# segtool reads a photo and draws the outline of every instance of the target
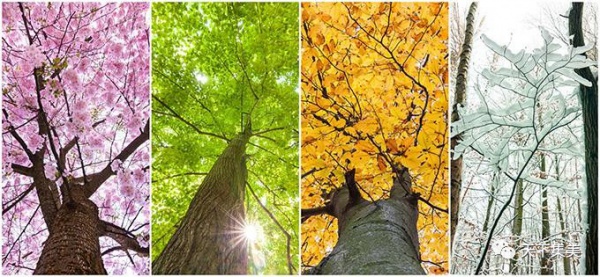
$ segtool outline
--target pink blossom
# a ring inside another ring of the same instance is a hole
[[[32,67],[38,67],[42,66],[42,63],[46,61],[46,57],[45,56],[36,45],[29,45],[31,46],[27,46],[23,53],[24,55],[28,60]]]
[[[141,169],[139,168],[137,169],[135,169],[132,174],[133,174],[133,178],[134,182],[138,184],[147,182],[146,181],[147,174]]]
[[[64,71],[62,75],[63,80],[65,81],[73,86],[75,86],[79,84],[79,78],[77,72],[73,69],[68,69]]]
[[[118,159],[115,159],[111,164],[111,168],[113,172],[117,172],[120,168],[122,163],[122,161]]]
[[[127,184],[122,184],[121,187],[120,191],[122,195],[126,198],[130,198],[134,196],[135,194],[135,190],[134,186],[130,183],[125,183]]]

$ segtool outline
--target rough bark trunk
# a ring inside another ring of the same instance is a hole
[[[550,234],[550,229],[548,199],[547,195],[548,187],[544,185],[541,186],[542,194],[542,202],[541,200],[542,209],[541,213],[542,219],[542,223],[541,240],[545,241],[549,240]],[[553,260],[550,256],[550,251],[544,251],[541,256],[540,263],[541,275],[554,275],[554,269]],[[541,179],[546,179],[547,174],[546,171],[546,165],[545,156],[542,152],[541,157],[540,165]]]
[[[399,201],[390,199],[375,203],[367,202],[352,208],[348,211],[344,226],[339,235],[338,243],[328,257],[326,257],[318,267],[318,274],[340,275],[355,274],[367,275],[378,274],[393,274],[410,275],[425,274],[420,264],[418,245],[414,246],[414,241],[418,236],[416,225],[417,216],[416,207],[407,201]]]
[[[451,118],[451,122],[457,122],[460,118],[456,108],[460,105],[463,106],[466,101],[466,96],[467,76],[474,32],[475,14],[477,7],[477,2],[472,2],[470,6],[466,21],[466,25],[465,36],[460,56],[455,92],[455,99]],[[455,233],[455,229],[458,222],[458,217],[460,205],[460,193],[462,181],[462,167],[463,165],[462,156],[460,158],[451,160],[451,217],[451,247],[453,242]],[[461,138],[460,133],[451,139],[451,149],[454,150]]]
[[[594,77],[589,67],[588,68],[576,69],[575,72],[592,83],[591,87],[580,86],[579,96],[582,107],[582,113],[584,128],[585,154],[585,164],[587,191],[587,218],[588,228],[586,231],[586,251],[585,255],[586,275],[598,275],[598,261],[597,257],[598,245],[597,196],[598,198],[597,169],[597,147],[598,143],[597,130],[598,123],[597,118],[597,105],[598,91],[597,78]],[[583,10],[584,3],[574,2],[569,14],[569,34],[573,36],[572,45],[576,47],[585,45],[582,26]]]
[[[519,249],[520,241],[519,242],[522,232],[523,210],[523,192],[524,194],[523,180],[521,178],[517,183],[515,201],[515,211],[513,223],[512,228],[512,234],[514,238],[514,249]],[[510,274],[519,274],[518,269],[517,262],[519,258],[518,251],[510,261]]]
[[[332,213],[338,220],[338,229],[339,239],[332,252],[326,257],[309,273],[316,274],[341,275],[356,274],[366,275],[381,274],[420,275],[425,273],[421,266],[417,228],[416,227],[418,216],[418,194],[411,193],[411,179],[406,169],[397,172],[389,199],[372,202],[363,199],[354,180],[354,169],[346,173],[346,185],[340,190],[334,194],[332,201]]]
[[[247,177],[245,161],[245,150],[250,134],[242,133],[232,140],[213,166],[201,185],[191,203],[179,227],[169,241],[165,248],[152,265],[154,274],[247,274],[247,244],[241,233],[245,221],[244,200],[245,184]]]
[[[70,275],[75,274],[82,275],[93,274],[95,275],[106,274],[100,251],[98,227],[100,223],[97,206],[90,200],[84,196],[83,186],[75,185],[70,188],[71,195],[70,200],[65,201],[56,214],[51,231],[43,249],[37,265],[34,274],[55,275]]]

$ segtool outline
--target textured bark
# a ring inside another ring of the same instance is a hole
[[[399,179],[395,179],[389,199],[372,202],[367,201],[353,194],[353,186],[345,186],[332,198],[334,214],[338,219],[338,229],[339,239],[333,250],[311,273],[319,274],[340,275],[356,274],[369,275],[377,274],[414,275],[426,274],[421,267],[417,227],[418,211],[417,203],[419,195],[411,192],[410,177],[405,169]],[[351,178],[346,177],[347,185],[349,180],[354,183],[353,172]],[[354,184],[354,192],[358,193],[357,186]]]
[[[520,241],[519,241],[522,233],[523,211],[523,192],[524,194],[523,180],[521,178],[517,183],[515,199],[515,211],[512,228],[512,236],[515,238],[514,243],[516,245],[512,248],[519,249]],[[518,251],[515,256],[510,261],[510,274],[519,274],[518,269],[517,262],[518,258],[519,260]]]
[[[549,212],[547,193],[548,187],[544,185],[541,186],[542,194],[542,202],[541,200],[542,208],[541,214],[542,216],[542,223],[541,240],[544,241],[549,239],[550,235],[550,225],[548,212]],[[540,263],[541,275],[553,275],[554,273],[553,259],[550,256],[550,251],[544,251],[541,256]],[[540,167],[540,171],[542,175],[541,179],[546,179],[547,174],[546,171],[546,165],[545,156],[542,152],[541,156]]]
[[[598,221],[597,200],[598,194],[597,171],[598,166],[597,159],[597,148],[598,142],[597,129],[598,123],[597,118],[598,80],[593,75],[589,67],[588,68],[576,69],[575,72],[592,83],[591,87],[580,86],[579,96],[582,108],[582,113],[584,128],[586,184],[587,190],[587,218],[588,228],[586,231],[586,251],[585,255],[586,275],[598,275],[598,259],[597,255],[598,247]],[[585,44],[582,26],[583,10],[584,4],[580,2],[576,3],[572,3],[572,8],[569,14],[569,35],[573,35],[572,42],[573,47],[583,46]]]
[[[417,211],[415,206],[405,200],[401,201],[389,199],[377,203],[365,202],[350,209],[345,220],[345,224],[341,226],[338,243],[328,257],[326,257],[318,267],[318,274],[342,275],[353,274],[371,275],[376,274],[392,274],[411,275],[424,274],[419,258],[418,245],[414,245],[414,241],[417,240],[418,234],[416,229]]]
[[[457,122],[460,118],[457,109],[458,105],[463,106],[466,101],[467,76],[472,47],[472,41],[474,32],[475,14],[477,7],[477,2],[472,2],[470,6],[466,21],[466,25],[465,36],[461,51],[457,75],[454,104],[452,113],[451,122]],[[458,222],[458,218],[460,206],[460,195],[462,180],[462,169],[463,165],[462,156],[451,161],[451,213],[450,217],[451,221],[451,247],[454,239],[455,229]],[[451,139],[451,149],[454,150],[461,138],[460,134],[458,134]]]
[[[98,227],[100,223],[97,205],[85,197],[83,187],[78,185],[73,185],[70,189],[71,194],[70,201],[65,201],[58,211],[53,221],[53,226],[46,242],[35,270],[34,274],[70,275],[75,274],[81,275],[86,274],[93,274],[95,275],[106,274],[100,251]]]
[[[179,227],[162,252],[152,264],[152,270],[154,274],[247,274],[247,245],[240,233],[245,222],[244,199],[245,184],[247,177],[245,161],[245,148],[249,138],[249,133],[242,133],[232,140],[213,166],[201,185],[191,203]]]

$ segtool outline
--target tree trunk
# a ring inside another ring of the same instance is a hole
[[[541,208],[542,225],[541,238],[542,241],[549,241],[550,233],[550,225],[548,212],[549,212],[547,192],[548,191],[548,187],[544,185],[541,186],[542,195]],[[541,275],[554,275],[554,270],[553,261],[550,255],[550,250],[544,250],[541,256],[540,263]],[[541,152],[540,171],[542,175],[540,179],[546,179],[547,174],[546,170],[546,166],[545,155]]]
[[[100,224],[98,209],[95,203],[85,197],[83,187],[79,185],[73,185],[70,189],[71,195],[59,209],[53,221],[53,225],[50,233],[37,264],[34,274],[53,275],[87,275],[89,274],[98,275],[107,273],[104,267],[100,251],[98,227]]]
[[[562,234],[563,239],[568,240],[568,236],[566,233],[564,221],[560,199],[557,195],[556,199],[559,219],[560,231]],[[563,257],[563,261],[564,275],[570,275],[571,273],[569,257],[565,256]],[[567,244],[565,243],[564,245],[566,249]]]
[[[474,31],[475,14],[477,7],[477,2],[472,2],[470,6],[466,21],[465,38],[462,47],[458,69],[455,93],[455,99],[452,113],[451,122],[457,122],[460,118],[457,109],[458,105],[463,106],[466,101],[466,96],[467,76],[471,52],[472,42]],[[451,174],[451,241],[450,245],[451,247],[454,239],[455,229],[458,222],[458,218],[460,205],[460,193],[462,181],[462,165],[463,167],[462,156],[456,159],[452,159],[451,164],[452,169]],[[460,134],[458,134],[451,139],[451,149],[454,150],[461,138]]]
[[[568,244],[566,242],[570,238],[566,232],[565,223],[565,216],[563,216],[563,211],[560,198],[557,196],[556,198],[559,221],[560,231],[564,240],[565,240],[564,247],[566,248]],[[563,258],[563,263],[564,275],[571,275],[570,261],[566,254]],[[555,168],[556,180],[559,181],[560,179],[560,174],[559,159],[557,154],[555,160]]]
[[[340,231],[338,242],[332,252],[318,265],[315,274],[346,275],[352,274],[371,275],[376,274],[413,275],[424,274],[420,262],[418,245],[413,245],[418,236],[416,225],[418,212],[416,206],[405,200],[388,199],[375,203],[365,202],[350,209],[347,213]]]
[[[520,241],[522,232],[523,210],[523,192],[524,194],[523,180],[521,178],[517,183],[515,199],[515,211],[512,228],[512,235],[515,239],[513,249],[519,249]],[[519,274],[518,269],[517,262],[519,258],[518,251],[510,261],[510,274]]]
[[[587,219],[588,227],[586,231],[586,251],[585,255],[586,275],[598,275],[598,261],[597,257],[598,245],[598,240],[597,199],[598,195],[597,172],[597,147],[598,143],[597,130],[598,123],[597,118],[597,105],[598,91],[597,78],[594,77],[589,67],[588,68],[576,69],[575,72],[592,83],[591,87],[580,86],[579,96],[582,107],[582,113],[584,128],[585,154],[585,165],[587,189]],[[585,45],[582,26],[583,10],[583,3],[577,3],[573,2],[569,15],[569,35],[573,35],[572,42],[573,47],[578,47]]]
[[[247,244],[242,232],[245,223],[244,196],[247,174],[245,162],[245,148],[251,133],[247,132],[240,134],[232,140],[213,166],[201,185],[191,203],[180,225],[162,252],[152,264],[152,270],[154,274],[212,274],[216,275],[233,274],[247,274]]]

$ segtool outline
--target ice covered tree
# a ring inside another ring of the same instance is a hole
[[[2,7],[2,59],[3,199],[3,260],[3,274],[94,274],[149,273],[149,205],[149,151],[147,141],[149,137],[149,28],[147,22],[148,4],[140,3],[107,4],[79,3],[4,3]]]
[[[569,157],[579,157],[581,146],[581,111],[575,90],[579,85],[591,86],[590,82],[575,73],[576,69],[588,67],[595,64],[582,55],[592,46],[570,47],[556,43],[553,37],[542,28],[543,45],[529,51],[522,50],[515,52],[506,46],[498,44],[485,36],[481,36],[483,41],[491,51],[504,61],[497,69],[485,69],[480,73],[484,80],[474,86],[475,105],[467,109],[459,107],[460,120],[453,125],[451,135],[462,134],[462,142],[456,146],[453,156],[454,160],[467,152],[474,152],[481,157],[480,162],[484,167],[483,171],[490,175],[494,172],[493,184],[496,190],[504,192],[506,196],[497,196],[498,208],[491,216],[489,231],[483,242],[481,253],[475,255],[474,260],[477,264],[475,274],[481,273],[487,256],[493,252],[513,259],[514,254],[501,252],[513,248],[504,246],[496,239],[503,234],[510,234],[509,228],[502,227],[516,218],[508,213],[514,197],[520,192],[519,184],[534,191],[530,197],[540,197],[535,200],[527,200],[526,204],[544,210],[543,202],[547,200],[546,190],[553,188],[566,193],[573,198],[581,199],[585,191],[573,186],[573,181],[568,179],[560,180],[555,176],[549,177],[549,168],[566,166],[565,162],[556,163],[551,166],[543,166],[545,156],[558,154]],[[535,218],[527,228],[543,228],[544,223]],[[579,229],[583,228],[584,223],[579,222]]]

